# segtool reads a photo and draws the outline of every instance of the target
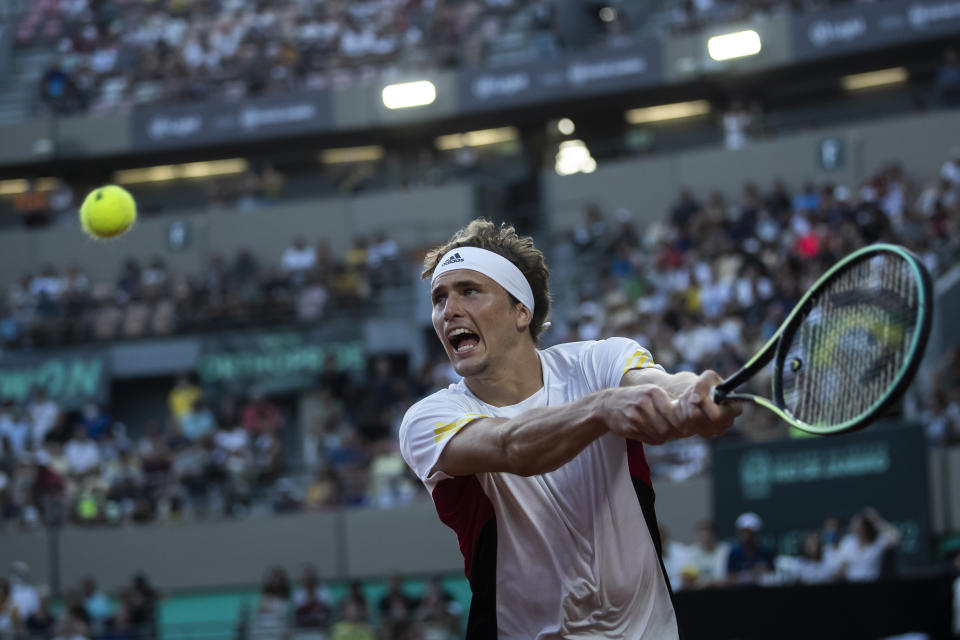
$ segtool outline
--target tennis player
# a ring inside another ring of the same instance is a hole
[[[653,492],[642,446],[697,434],[711,436],[727,430],[741,410],[736,406],[717,406],[710,398],[710,389],[721,380],[715,372],[667,374],[638,343],[624,338],[564,344],[540,351],[536,346],[549,308],[548,271],[531,238],[519,238],[512,228],[477,219],[425,258],[424,278],[431,278],[434,329],[461,381],[418,402],[407,411],[400,429],[402,455],[430,492],[441,521],[456,532],[473,594],[466,638],[516,640],[573,638],[664,639],[679,637],[670,589],[660,560]]]

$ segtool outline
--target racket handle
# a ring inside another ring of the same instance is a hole
[[[723,404],[728,401],[726,397],[726,392],[717,386],[711,388],[710,395],[712,399],[715,404]]]

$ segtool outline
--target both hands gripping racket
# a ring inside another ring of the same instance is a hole
[[[748,363],[714,389],[715,402],[748,401],[770,410],[791,425],[809,433],[824,435],[837,434],[862,428],[899,398],[910,384],[923,355],[931,325],[933,305],[931,277],[917,257],[899,245],[875,244],[856,251],[837,263],[811,287],[770,340]],[[773,360],[772,399],[733,391],[763,369]]]

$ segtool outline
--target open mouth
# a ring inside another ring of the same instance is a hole
[[[479,344],[479,336],[469,330],[460,328],[452,331],[447,336],[450,343],[456,353],[461,354],[469,352]]]

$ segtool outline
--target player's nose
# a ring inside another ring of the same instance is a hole
[[[461,315],[462,315],[462,308],[458,297],[454,294],[449,294],[444,301],[443,310],[443,317],[445,321],[448,321]]]

